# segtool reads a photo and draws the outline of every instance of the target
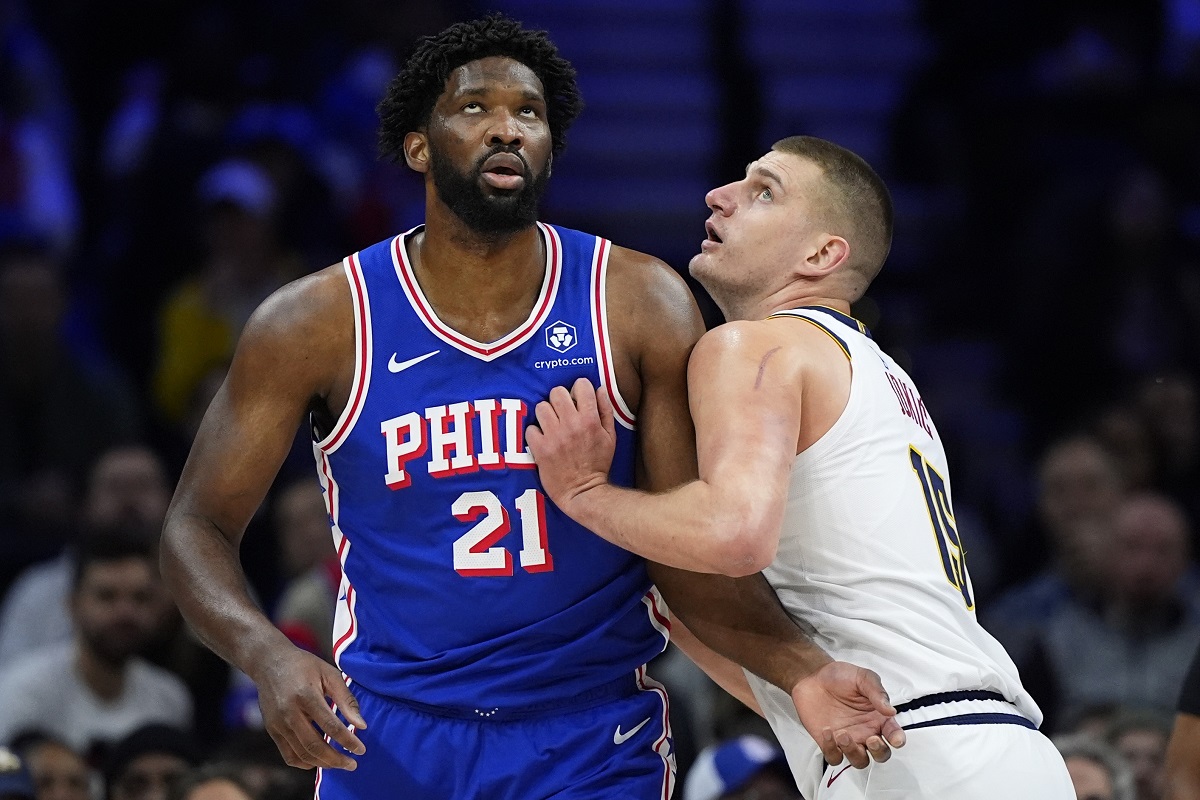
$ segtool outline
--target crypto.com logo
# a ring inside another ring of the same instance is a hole
[[[565,353],[574,347],[578,343],[576,328],[572,325],[561,321],[557,321],[550,324],[545,330],[547,346],[559,353]]]

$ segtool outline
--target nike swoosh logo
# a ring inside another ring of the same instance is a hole
[[[393,373],[398,373],[440,353],[440,349],[402,362],[397,362],[396,357],[397,354],[393,354],[388,364],[389,371]]]
[[[643,727],[650,722],[652,718],[647,718],[636,726],[628,731],[623,733],[619,724],[614,734],[613,739],[614,744],[619,745],[623,743],[633,736]]]
[[[848,763],[845,767],[830,777],[827,782],[827,788],[831,787],[832,783],[846,771],[852,767]]]

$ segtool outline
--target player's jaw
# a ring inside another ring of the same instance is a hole
[[[549,177],[549,162],[536,176],[519,148],[497,144],[480,156],[466,173],[459,172],[448,157],[430,139],[431,174],[438,196],[442,202],[472,230],[485,235],[501,235],[514,233],[532,226],[536,222],[539,203]]]

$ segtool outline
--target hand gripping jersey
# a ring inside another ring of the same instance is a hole
[[[850,360],[853,378],[846,408],[828,433],[795,458],[779,547],[774,561],[764,572],[786,609],[830,656],[877,671],[906,729],[936,724],[1011,723],[1032,727],[1041,721],[1040,711],[1020,683],[1016,668],[1000,644],[977,623],[966,559],[967,545],[959,537],[954,518],[946,457],[940,438],[909,376],[875,343],[860,322],[831,309],[810,307],[778,313],[789,318],[771,324],[815,325],[836,341]],[[821,774],[821,752],[798,724],[791,699],[751,674],[750,681],[773,727],[799,733],[781,737],[798,780]],[[815,786],[802,786],[806,797],[815,797]]]
[[[534,408],[554,388],[584,377],[607,388],[619,421],[611,481],[629,487],[634,476],[634,419],[616,389],[605,312],[605,273],[611,243],[592,235],[538,224],[548,257],[541,292],[528,319],[505,337],[487,344],[473,341],[439,321],[417,282],[403,244],[414,231],[365,249],[343,261],[356,311],[356,369],[350,400],[328,436],[313,447],[343,573],[334,626],[334,660],[349,678],[374,693],[466,717],[494,718],[581,703],[610,692],[647,688],[642,666],[666,647],[666,623],[640,558],[607,543],[565,516],[545,497],[523,435]]]

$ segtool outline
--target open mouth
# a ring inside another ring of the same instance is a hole
[[[710,241],[718,243],[722,243],[723,241],[716,231],[715,227],[711,221],[705,223],[707,239]]]
[[[482,174],[485,181],[495,188],[505,190],[514,190],[522,188],[525,183],[525,164],[516,154],[500,152],[493,155],[486,159],[482,166]]]

